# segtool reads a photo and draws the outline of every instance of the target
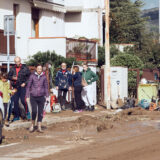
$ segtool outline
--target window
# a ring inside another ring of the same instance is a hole
[[[33,8],[32,9],[32,37],[38,38],[39,36],[39,9]]]

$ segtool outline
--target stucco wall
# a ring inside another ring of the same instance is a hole
[[[53,50],[59,55],[66,57],[66,38],[52,38],[48,39],[29,39],[28,44],[29,44],[28,48],[28,52],[30,56],[31,56],[38,52],[39,51],[44,52],[50,50],[48,51],[53,51]]]
[[[65,19],[65,26],[66,36],[68,37],[83,36],[87,38],[98,38],[98,13],[96,12],[84,12],[82,13],[67,13]]]
[[[104,0],[65,0],[65,5],[70,7],[73,6],[83,6],[85,8],[93,8],[98,7],[98,6],[103,8],[104,6]]]
[[[73,6],[82,6],[83,4],[83,0],[65,0],[65,6],[70,6],[68,7]]]
[[[4,23],[3,19],[4,15],[13,15],[13,4],[19,4],[19,10],[16,21],[16,28],[15,43],[15,47],[16,55],[21,57],[23,61],[28,55],[27,50],[28,43],[27,45],[28,40],[28,36],[29,38],[31,34],[31,8],[29,3],[28,2],[28,1],[13,0],[7,1],[9,0],[1,0],[0,3],[0,19],[2,19],[2,21],[0,21],[0,28],[3,29],[4,29]]]
[[[13,4],[19,4],[19,10],[16,21],[16,26],[15,45],[16,55],[19,56],[24,60],[30,55],[32,55],[38,51],[42,51],[46,50],[46,47],[48,47],[47,50],[51,50],[55,49],[56,53],[60,53],[62,55],[66,55],[63,53],[67,50],[65,49],[64,51],[64,39],[61,45],[61,40],[57,40],[57,42],[53,42],[57,44],[55,48],[52,42],[51,44],[51,40],[43,40],[42,44],[42,40],[38,40],[36,39],[31,42],[30,38],[31,36],[31,7],[32,7],[29,1],[21,0],[0,0],[0,29],[4,29],[4,25],[3,20],[4,15],[13,15]],[[65,28],[64,23],[64,14],[62,13],[55,12],[44,10],[40,10],[39,31],[39,36],[42,37],[64,37]],[[34,44],[34,47],[32,47],[32,44]]]
[[[76,0],[78,1],[72,0],[66,0],[66,6],[69,7],[79,7],[79,6],[83,7],[82,12],[74,12],[76,13],[70,12],[66,13],[65,18],[65,32],[67,37],[74,37],[76,36],[90,38],[97,38],[99,39],[102,34],[102,13],[99,17],[98,10],[99,8],[103,9],[104,7],[104,0]]]
[[[42,37],[64,37],[65,33],[63,32],[65,32],[64,21],[64,14],[62,13],[54,12],[43,10],[42,9],[40,16],[41,14],[39,24],[39,36]]]

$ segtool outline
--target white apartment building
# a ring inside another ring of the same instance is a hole
[[[100,44],[104,43],[103,42],[103,22],[104,4],[104,0],[65,0],[66,9],[65,20],[65,33],[67,37],[76,37],[74,36],[85,37],[91,39],[93,38],[98,39],[100,40]]]
[[[15,15],[15,20],[14,24],[15,28],[15,36],[11,36],[10,45],[10,58],[13,63],[14,56],[21,56],[24,62],[28,56],[31,56],[39,51],[43,52],[48,50],[50,51],[54,51],[58,54],[66,57],[67,43],[67,38],[84,37],[91,39],[93,38],[100,39],[101,44],[103,40],[103,16],[104,0],[0,0],[0,65],[6,64],[7,60],[6,52],[7,52],[6,38],[3,34],[4,30],[4,15]],[[97,49],[96,52],[97,55]]]

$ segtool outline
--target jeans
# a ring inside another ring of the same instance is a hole
[[[32,120],[35,121],[36,120],[37,112],[38,109],[38,117],[37,121],[40,122],[42,122],[43,116],[43,112],[45,101],[45,97],[44,96],[36,97],[31,96],[30,99],[31,104],[32,108]]]
[[[9,105],[8,116],[7,120],[9,121],[10,119],[10,117],[12,113],[12,108],[14,108],[14,95],[12,96],[11,97]]]
[[[21,102],[23,104],[26,114],[28,112],[28,108],[25,97],[26,92],[26,88],[25,87],[21,87],[17,89],[17,91],[14,96],[14,117],[17,118],[20,116],[19,101],[20,98]]]
[[[8,103],[3,103],[4,107],[4,119],[6,119],[8,107]]]
[[[58,104],[59,102],[61,106],[65,105],[66,103],[66,99],[67,91],[69,90],[63,90],[59,89],[58,92]],[[62,95],[63,92],[63,97]]]

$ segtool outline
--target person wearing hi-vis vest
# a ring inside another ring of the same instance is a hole
[[[83,88],[82,93],[82,98],[85,103],[86,109],[86,110],[93,111],[94,111],[95,107],[94,106],[93,89],[93,87],[92,83],[98,80],[98,76],[89,68],[87,63],[83,63],[82,79],[82,84]]]

